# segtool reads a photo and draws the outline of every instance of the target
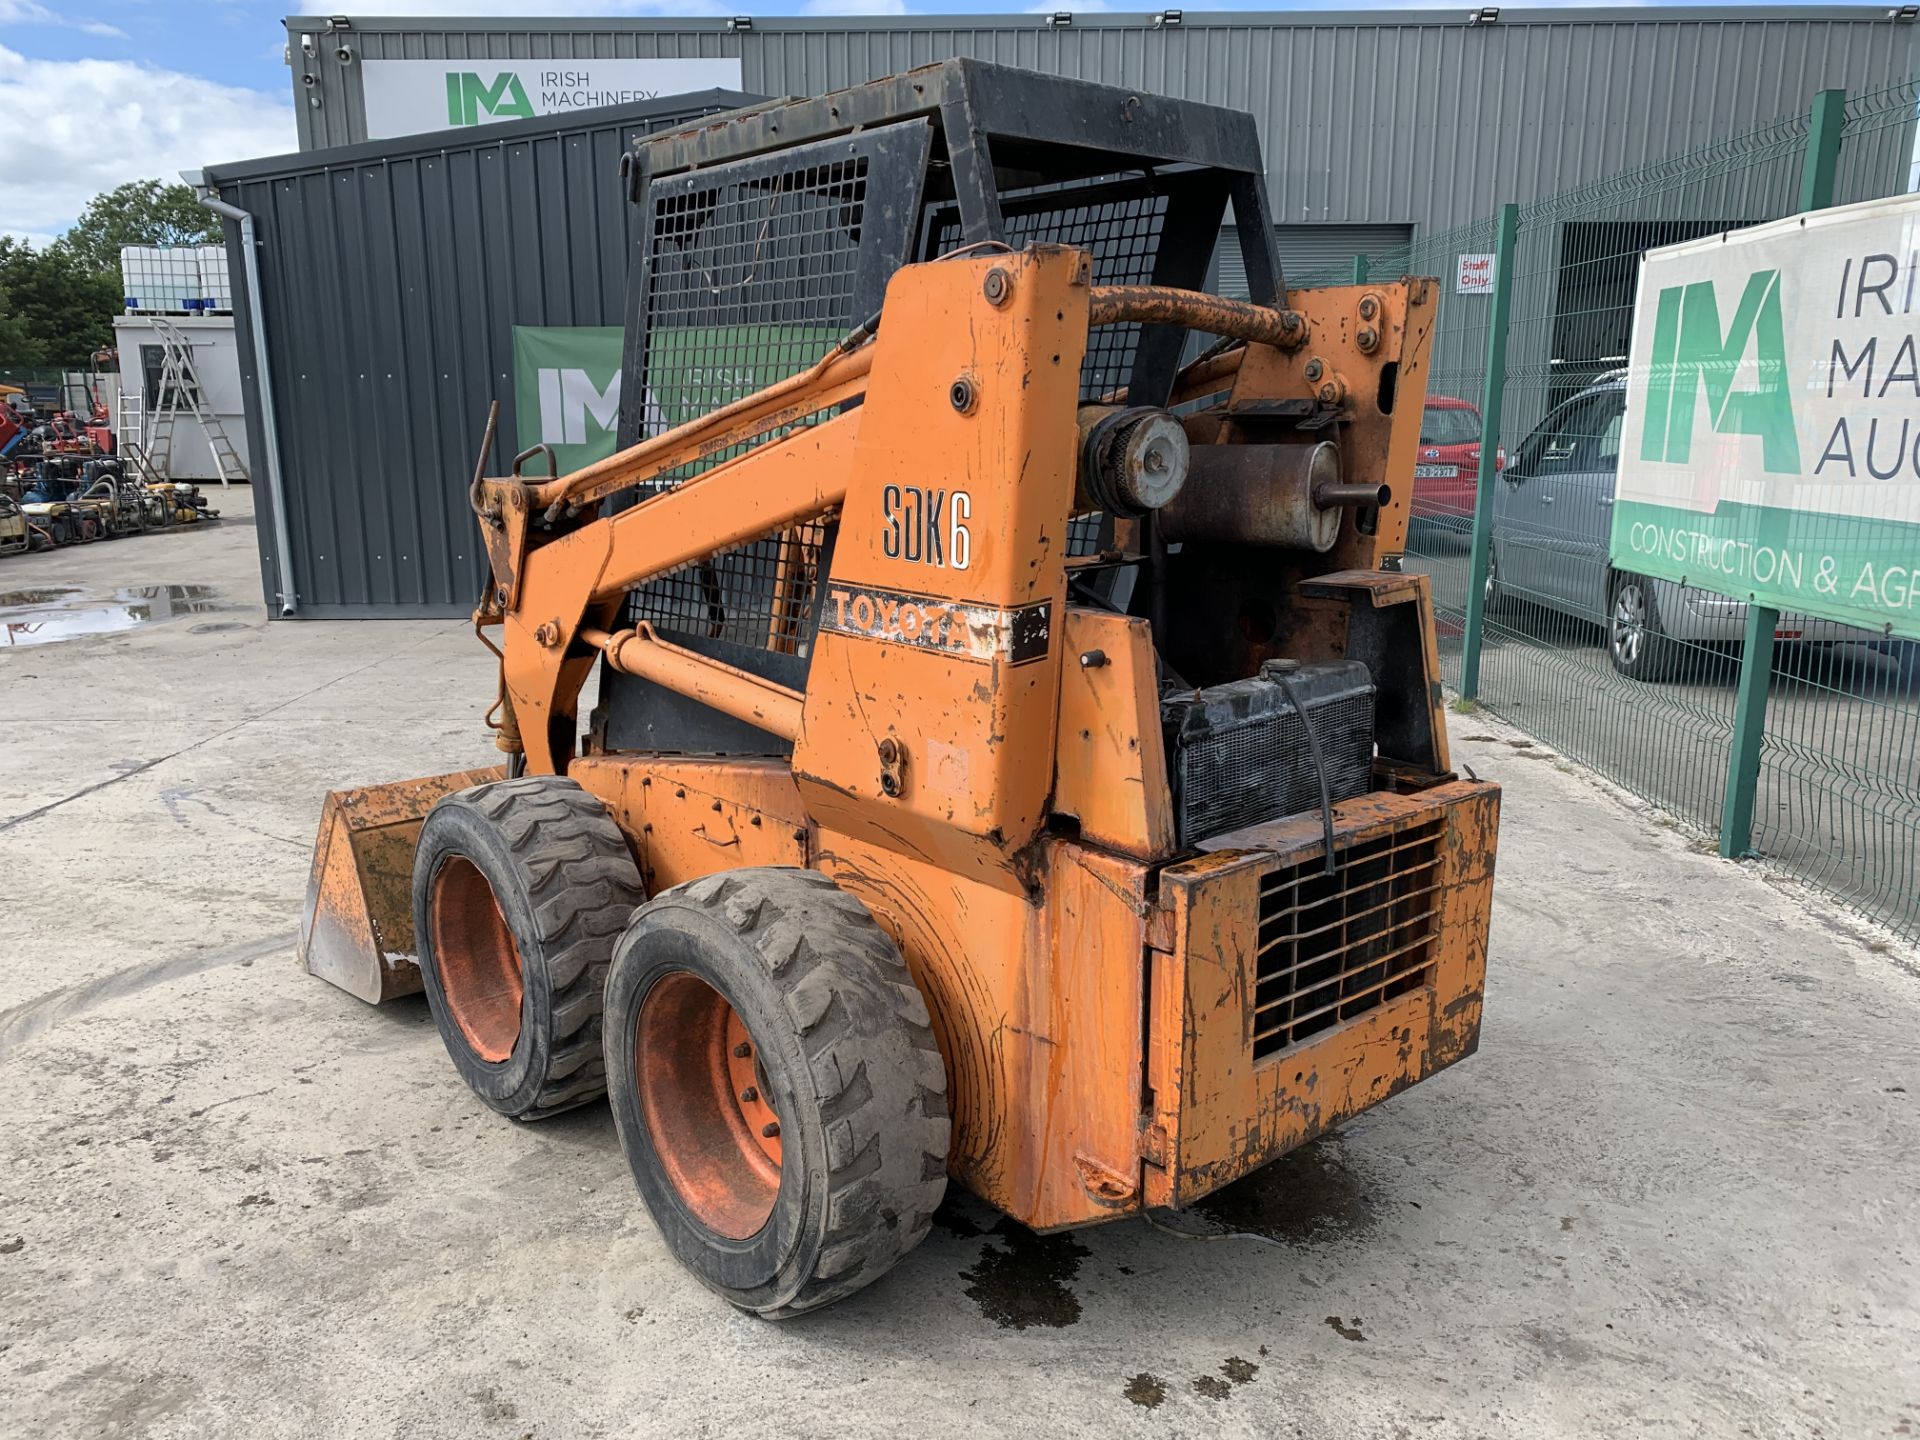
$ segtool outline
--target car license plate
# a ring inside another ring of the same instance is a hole
[[[1436,464],[1416,464],[1415,471],[1415,479],[1451,479],[1459,477],[1459,470],[1457,466]]]

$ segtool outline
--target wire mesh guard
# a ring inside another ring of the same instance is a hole
[[[1146,284],[1152,282],[1170,198],[1164,194],[1142,194],[1113,199],[1079,196],[1073,188],[1007,197],[1003,202],[1006,242],[1017,250],[1039,244],[1074,246],[1090,252],[1094,285]],[[1138,324],[1101,326],[1091,330],[1082,370],[1082,400],[1091,401],[1128,382],[1140,331]],[[963,243],[958,210],[948,205],[933,212],[927,253],[930,257],[948,253]]]
[[[658,182],[650,190],[646,228],[649,249],[642,434],[655,435],[708,414],[810,366],[859,321],[853,313],[868,170],[867,156],[857,155],[842,160],[726,178],[697,175]],[[788,653],[805,655],[812,631],[814,593],[828,536],[824,524],[813,521],[724,552],[630,591],[626,620]],[[646,493],[673,488],[690,477],[791,431],[787,425],[664,475]],[[836,412],[826,411],[799,423],[816,423]]]

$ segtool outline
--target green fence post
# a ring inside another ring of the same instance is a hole
[[[1491,549],[1491,525],[1506,371],[1507,333],[1514,285],[1512,273],[1518,220],[1518,204],[1503,204],[1497,220],[1494,284],[1488,334],[1487,365],[1481,404],[1482,432],[1476,484],[1471,556],[1465,611],[1460,690],[1464,699],[1477,698],[1484,622],[1485,592]]]
[[[1357,254],[1353,257],[1352,268],[1352,283],[1356,285],[1362,285],[1367,283],[1369,278],[1369,264],[1366,254]]]
[[[1753,855],[1752,832],[1779,610],[1750,603],[1747,609],[1719,845],[1721,856],[1736,859]],[[1822,209],[1833,205],[1845,112],[1846,91],[1831,88],[1815,94],[1810,110],[1810,124],[1799,199],[1801,211]]]
[[[1810,128],[1804,160],[1799,207],[1801,211],[1824,209],[1833,205],[1841,143],[1845,120],[1846,90],[1828,89],[1817,93],[1810,108]]]

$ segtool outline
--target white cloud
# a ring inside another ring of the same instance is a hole
[[[32,158],[32,164],[0,167],[0,216],[6,233],[42,240],[68,226],[92,196],[128,180],[151,178],[173,181],[181,170],[293,150],[297,143],[290,100],[142,64],[94,59],[32,60],[0,45],[0,155]]]

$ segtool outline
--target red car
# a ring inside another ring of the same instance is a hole
[[[1426,398],[1415,468],[1412,513],[1415,524],[1466,533],[1471,530],[1480,453],[1481,416],[1477,408],[1465,400],[1442,395],[1430,395]],[[1504,449],[1496,449],[1495,470],[1504,469]]]

